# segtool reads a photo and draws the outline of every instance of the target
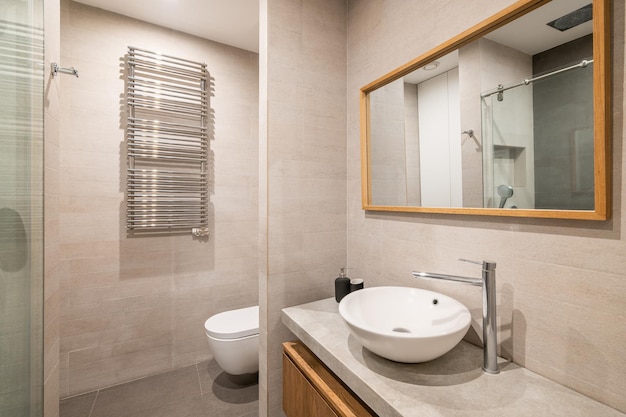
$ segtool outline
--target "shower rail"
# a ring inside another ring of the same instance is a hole
[[[126,81],[126,98],[128,113],[126,133],[127,139],[126,145],[127,153],[126,223],[129,234],[160,233],[181,233],[189,229],[196,236],[208,236],[209,193],[207,168],[209,160],[208,121],[209,110],[208,73],[205,64],[148,51],[138,48],[128,47],[128,75]]]
[[[502,93],[508,90],[525,85],[528,85],[536,81],[562,73],[568,71],[579,68],[584,68],[590,64],[591,64],[595,61],[592,58],[587,60],[583,60],[579,63],[544,74],[533,78],[527,79],[512,85],[506,86],[506,87],[501,85],[497,88],[486,92],[481,94],[481,98],[485,98],[495,94]]]

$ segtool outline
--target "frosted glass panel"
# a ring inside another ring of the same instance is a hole
[[[42,18],[43,6],[41,1],[3,0],[0,6],[0,110],[0,417],[33,417],[42,415],[42,361],[43,247],[42,242],[43,196],[43,73],[43,39]]]

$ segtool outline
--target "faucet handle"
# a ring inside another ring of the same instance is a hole
[[[468,260],[470,259],[460,258],[457,260],[464,262],[480,265],[483,265],[483,263],[482,261]]]
[[[466,262],[483,266],[484,271],[485,270],[495,270],[496,266],[496,262],[495,261],[487,260],[479,261],[471,260],[463,258],[459,258],[458,260],[464,262]]]

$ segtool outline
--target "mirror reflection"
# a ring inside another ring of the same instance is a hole
[[[502,208],[507,209],[594,210],[594,102],[592,5],[589,0],[554,0],[478,39],[368,94],[369,181],[371,204],[377,206]]]

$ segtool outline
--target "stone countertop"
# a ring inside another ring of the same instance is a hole
[[[512,363],[500,359],[501,374],[496,375],[485,374],[481,369],[482,361],[482,349],[463,341],[447,354],[433,361],[421,364],[401,364],[384,359],[361,347],[351,334],[338,311],[338,306],[333,298],[282,309],[282,321],[312,352],[381,417],[503,417],[551,417],[555,416],[570,417],[622,417],[626,415],[607,406]]]

